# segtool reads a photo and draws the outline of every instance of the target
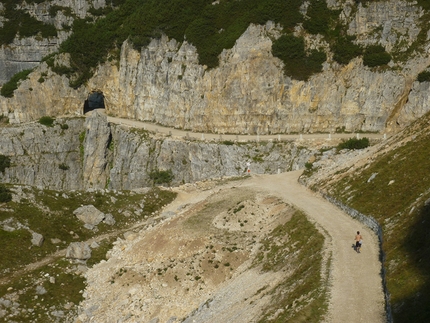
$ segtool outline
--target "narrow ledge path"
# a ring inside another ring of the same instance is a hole
[[[301,140],[309,140],[320,139],[324,140],[347,139],[352,137],[361,138],[366,137],[370,139],[381,140],[386,140],[387,134],[369,133],[364,134],[358,133],[335,133],[331,134],[327,133],[299,134],[290,134],[252,135],[220,134],[195,132],[179,129],[167,127],[151,123],[130,119],[107,116],[108,122],[125,126],[143,129],[154,132],[178,138],[188,138],[196,140],[216,140],[221,141],[226,140],[242,142],[253,141],[264,141]],[[99,110],[95,110],[103,114],[105,113]]]

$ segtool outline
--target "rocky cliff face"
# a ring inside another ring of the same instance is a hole
[[[58,50],[59,46],[71,33],[64,26],[71,26],[75,17],[84,18],[88,15],[88,11],[92,6],[96,9],[106,6],[105,0],[58,0],[54,1],[49,1],[38,3],[25,3],[18,5],[20,9],[24,10],[39,21],[56,26],[58,33],[58,37],[44,38],[38,36],[21,38],[18,35],[11,44],[0,46],[0,86],[9,80],[15,74],[23,70],[34,68],[40,64],[42,58]],[[50,16],[50,8],[54,6],[64,8],[70,8],[70,14],[66,15],[61,9],[57,11],[54,16]],[[3,10],[0,6],[0,15]],[[0,28],[4,25],[0,22]]]
[[[24,81],[11,99],[0,98],[0,109],[13,123],[29,121],[46,114],[57,115],[67,113],[81,114],[83,103],[88,92],[94,89],[101,89],[105,95],[107,111],[112,115],[154,122],[169,126],[198,131],[224,133],[257,134],[303,132],[334,132],[338,130],[384,132],[395,131],[430,110],[428,95],[429,82],[416,82],[417,75],[429,66],[428,45],[425,54],[416,53],[407,62],[390,62],[390,69],[372,69],[364,66],[360,58],[355,59],[345,66],[341,66],[329,59],[322,72],[306,82],[293,80],[282,73],[283,63],[271,54],[272,39],[279,36],[279,27],[269,22],[264,26],[251,25],[237,41],[235,46],[221,54],[219,67],[209,70],[198,63],[198,55],[194,46],[186,41],[181,42],[165,37],[153,41],[140,52],[133,49],[129,43],[122,44],[120,64],[108,63],[101,65],[86,87],[75,91],[68,88],[68,80],[50,73],[45,82],[39,84],[37,75]],[[347,1],[329,1],[330,6],[343,9],[340,16],[349,26],[348,33],[356,36],[360,44],[381,44],[389,51],[403,51],[416,39],[421,29],[419,19],[423,13],[419,7],[406,1],[369,2],[367,6],[357,5]],[[318,37],[308,36],[307,42],[310,49],[325,45]],[[46,73],[46,66],[42,65],[35,74]],[[42,109],[35,111],[33,102],[38,102]],[[297,33],[303,32],[298,28]]]
[[[11,157],[11,165],[0,177],[0,182],[38,186],[42,188],[59,190],[102,189],[128,190],[152,185],[151,171],[172,171],[173,176],[172,185],[226,176],[243,175],[247,162],[251,163],[252,173],[273,173],[302,168],[312,154],[312,150],[297,146],[294,142],[245,143],[238,144],[198,141],[188,141],[177,138],[154,136],[142,129],[131,129],[108,123],[105,116],[95,113],[91,118],[57,119],[54,127],[47,127],[37,123],[1,128],[0,154]]]

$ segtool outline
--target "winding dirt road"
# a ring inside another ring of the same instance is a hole
[[[297,180],[302,171],[296,171],[274,175],[253,175],[249,181],[244,181],[242,185],[257,187],[279,197],[305,212],[311,220],[323,229],[328,237],[325,244],[332,256],[330,277],[331,282],[329,312],[326,323],[356,323],[363,322],[380,323],[385,322],[384,301],[381,273],[381,263],[379,259],[379,248],[377,236],[369,229],[318,195],[299,184]],[[360,254],[356,253],[353,248],[355,234],[358,230],[362,233],[364,241],[362,250]]]
[[[382,265],[379,259],[379,249],[378,238],[371,230],[336,207],[318,195],[299,184],[297,180],[302,171],[297,171],[273,175],[253,175],[249,181],[244,181],[243,186],[255,186],[272,194],[280,197],[302,211],[324,231],[326,236],[325,246],[329,249],[328,253],[332,255],[330,276],[331,282],[329,313],[326,323],[357,323],[364,322],[379,323],[386,322],[384,297],[382,284],[381,269]],[[168,133],[174,136],[193,136],[199,139],[228,139],[241,141],[256,140],[284,139],[343,138],[351,137],[351,134],[312,134],[306,135],[258,136],[247,136],[204,134],[193,133],[189,134],[183,131],[149,124],[133,120],[108,117],[109,122],[147,129],[152,131]],[[362,233],[364,243],[360,255],[353,250],[354,238],[357,231]],[[385,135],[375,134],[366,134],[367,137],[377,139],[385,139]]]

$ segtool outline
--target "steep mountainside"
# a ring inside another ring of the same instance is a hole
[[[303,143],[296,141],[235,143],[231,141],[197,141],[190,139],[173,138],[167,135],[154,134],[142,129],[125,127],[108,123],[105,116],[97,111],[87,118],[57,119],[52,127],[46,126],[39,123],[2,127],[0,141],[0,155],[10,158],[10,166],[0,173],[0,181],[5,183],[22,184],[58,190],[95,189],[131,189],[152,186],[154,181],[174,185],[227,176],[243,175],[248,161],[252,166],[252,171],[258,173],[275,173],[303,168],[315,149],[302,147]]]
[[[81,114],[84,102],[89,92],[96,89],[103,92],[108,113],[190,130],[223,133],[271,133],[361,131],[382,132],[396,131],[430,110],[428,97],[429,83],[428,4],[424,1],[414,2],[393,0],[389,1],[312,1],[304,3],[297,0],[290,0],[291,10],[276,6],[278,0],[265,0],[259,7],[252,0],[216,2],[185,12],[180,1],[171,1],[161,7],[150,1],[141,3],[130,0],[93,22],[80,22],[73,25],[73,34],[60,48],[61,55],[50,57],[30,74],[7,85],[14,97],[0,97],[0,111],[12,123],[27,122],[45,115]],[[161,12],[154,21],[148,18],[151,6]],[[238,13],[241,5],[248,6],[253,15]],[[221,19],[228,8],[233,20]],[[133,29],[132,25],[141,24],[142,30]],[[129,18],[125,24],[119,24],[125,16]],[[171,12],[174,8],[178,9],[176,16]],[[20,86],[13,92],[14,84]],[[267,8],[279,8],[273,12]],[[292,16],[284,15],[290,10]]]
[[[371,216],[379,223],[383,237],[382,247],[385,254],[385,266],[387,283],[394,322],[425,322],[430,320],[429,304],[430,264],[430,224],[429,158],[430,148],[429,133],[430,115],[428,114],[383,144],[372,147],[358,153],[325,154],[322,158],[315,161],[311,170],[302,179],[312,188],[333,197],[343,204],[353,208],[366,215]]]

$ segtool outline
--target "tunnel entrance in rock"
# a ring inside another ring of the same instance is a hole
[[[95,109],[104,109],[105,107],[105,98],[103,92],[99,90],[94,90],[89,93],[87,98],[84,103],[84,114]]]

